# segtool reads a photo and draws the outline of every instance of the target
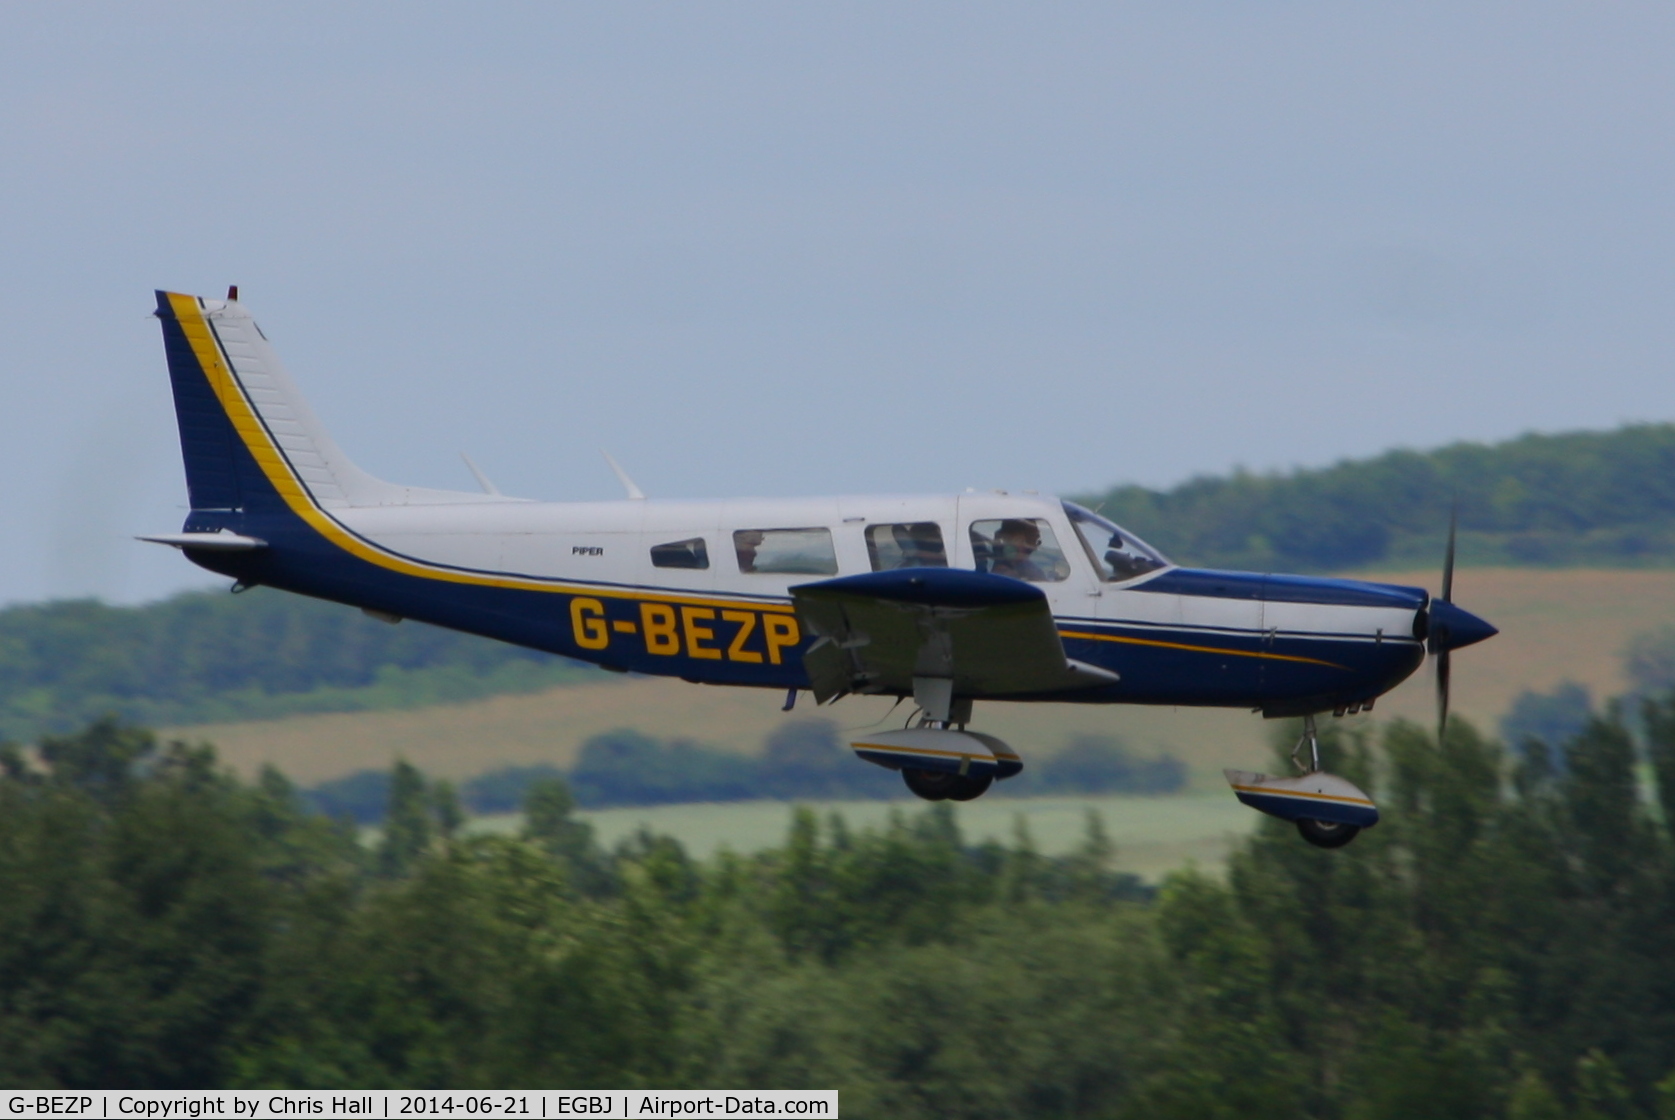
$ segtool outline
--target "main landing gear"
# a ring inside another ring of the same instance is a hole
[[[971,700],[952,698],[951,680],[915,678],[915,697],[923,714],[916,727],[873,733],[850,744],[859,758],[900,772],[909,790],[925,801],[970,801],[983,795],[996,780],[1005,780],[1022,771],[1023,763],[1007,744],[993,736],[964,729],[971,716]]]
[[[1318,739],[1314,715],[1304,716],[1304,730],[1290,757],[1302,773],[1297,777],[1277,778],[1257,773],[1229,769],[1223,772],[1240,801],[1254,809],[1295,823],[1305,841],[1320,848],[1340,848],[1351,842],[1362,829],[1376,824],[1379,818],[1376,806],[1366,794],[1348,780],[1321,770]],[[1306,751],[1307,761],[1300,757]]]
[[[970,801],[984,794],[995,781],[1008,778],[1022,771],[1022,762],[1009,746],[995,737],[926,720],[913,728],[875,733],[850,744],[859,758],[900,772],[909,790],[924,800]]]

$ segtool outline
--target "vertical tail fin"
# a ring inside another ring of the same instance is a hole
[[[355,466],[332,440],[285,371],[265,336],[240,303],[158,291],[156,314],[162,324],[192,508],[196,510],[241,510],[267,506],[276,499],[289,506],[301,501],[323,510],[353,507],[508,500],[497,496],[399,486],[375,478]]]

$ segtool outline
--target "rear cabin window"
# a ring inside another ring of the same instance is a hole
[[[975,521],[969,526],[977,570],[1032,582],[1057,582],[1068,578],[1070,568],[1049,523],[1042,519],[1013,518]]]
[[[934,522],[874,524],[867,527],[865,537],[872,570],[877,571],[922,567],[948,567],[940,526]]]
[[[705,540],[701,536],[652,546],[650,552],[653,566],[657,568],[702,570],[710,567]]]
[[[822,528],[750,529],[734,531],[733,539],[740,572],[754,574],[832,575],[837,573],[838,567],[830,529]]]

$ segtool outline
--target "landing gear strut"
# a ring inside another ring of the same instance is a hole
[[[1306,817],[1296,817],[1295,823],[1300,834],[1309,844],[1326,849],[1335,849],[1347,845],[1360,833],[1360,827],[1352,824]],[[1320,763],[1318,736],[1314,714],[1304,716],[1303,732],[1291,753],[1291,761],[1306,776],[1323,772]],[[1298,756],[1307,745],[1309,763],[1306,767]]]
[[[1302,773],[1306,774],[1320,771],[1319,745],[1314,714],[1304,716],[1303,733],[1291,751],[1290,757],[1293,764]],[[1306,745],[1309,749],[1309,764],[1305,765],[1299,758],[1299,754]]]

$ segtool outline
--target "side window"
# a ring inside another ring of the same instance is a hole
[[[864,533],[872,570],[879,571],[918,567],[947,567],[948,563],[940,528],[935,522],[869,525]]]
[[[1048,522],[1042,519],[1015,518],[975,521],[971,524],[970,533],[978,570],[1031,582],[1057,582],[1069,577],[1069,565]]]
[[[1065,502],[1064,508],[1102,579],[1113,582],[1126,581],[1167,566],[1167,561],[1154,549],[1108,520],[1073,503]]]
[[[690,569],[704,570],[710,566],[705,541],[701,536],[683,540],[651,546],[650,553],[653,566],[657,568]]]
[[[744,573],[776,574],[834,575],[838,568],[830,529],[823,528],[750,529],[733,532],[733,539],[740,571]]]

